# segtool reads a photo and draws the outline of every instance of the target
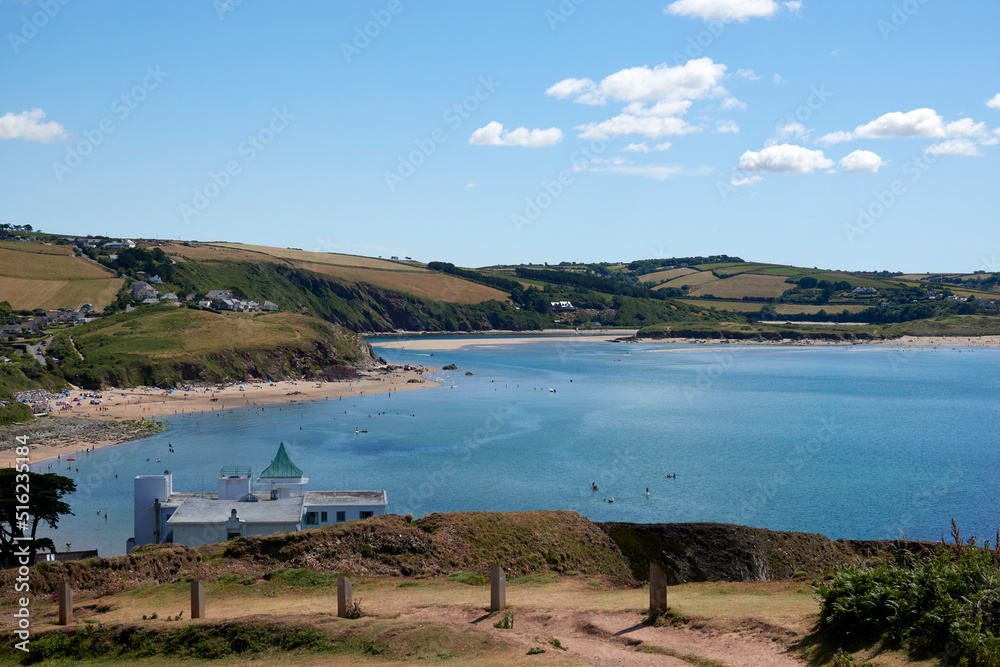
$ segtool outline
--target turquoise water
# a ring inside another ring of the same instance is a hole
[[[437,373],[441,388],[169,419],[170,432],[82,457],[80,472],[61,470],[79,481],[80,489],[70,500],[77,516],[65,518],[53,537],[58,547],[98,548],[103,556],[121,553],[132,532],[132,476],[174,470],[174,490],[214,490],[217,471],[223,465],[251,465],[256,474],[267,465],[281,440],[314,489],[387,489],[390,512],[420,515],[435,511],[572,509],[594,520],[646,522],[711,521],[819,533],[834,537],[935,539],[949,532],[953,516],[965,534],[991,539],[1000,523],[1000,449],[998,439],[1000,349],[893,349],[878,347],[762,347],[543,342],[430,353],[378,348],[387,361],[440,367],[455,362],[459,370]]]

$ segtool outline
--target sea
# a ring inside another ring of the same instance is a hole
[[[84,455],[67,470],[65,461],[51,470],[74,478],[79,489],[67,498],[75,515],[61,517],[57,530],[38,531],[54,540],[58,549],[97,549],[102,556],[122,554],[133,531],[133,476],[172,470],[175,491],[214,490],[221,466],[250,466],[256,475],[267,466],[282,441],[315,490],[386,489],[390,513],[420,516],[433,512],[571,510],[596,521],[659,522],[720,522],[854,539],[948,538],[954,518],[963,536],[994,540],[1000,520],[1000,349],[958,347],[697,345],[547,340],[520,344],[469,337],[477,346],[448,351],[380,348],[385,339],[372,339],[377,353],[391,363],[458,368],[434,373],[438,388],[168,417],[167,432]]]

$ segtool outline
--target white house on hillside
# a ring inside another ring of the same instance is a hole
[[[127,541],[127,552],[142,544],[174,543],[193,546],[247,536],[299,531],[304,528],[367,518],[385,513],[387,502],[386,491],[303,491],[308,479],[290,459],[282,442],[272,461],[255,482],[262,491],[252,492],[252,476],[250,467],[234,466],[221,468],[216,492],[173,492],[173,477],[169,470],[160,475],[137,476],[134,480],[134,536]]]

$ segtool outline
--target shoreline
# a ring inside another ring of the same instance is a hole
[[[913,348],[958,347],[1000,347],[1000,336],[931,336],[927,337],[905,336],[895,339],[841,341],[827,340],[799,340],[787,339],[767,341],[714,338],[685,338],[653,337],[635,338],[636,330],[621,330],[617,332],[606,330],[567,335],[564,330],[545,330],[549,333],[527,336],[519,332],[480,334],[447,334],[451,338],[417,338],[405,340],[392,340],[392,336],[381,336],[379,340],[371,342],[373,346],[389,350],[434,351],[451,351],[469,348],[483,349],[540,342],[577,343],[610,342],[664,344],[705,345],[809,347],[824,346],[851,346]]]
[[[54,400],[52,416],[91,420],[104,424],[125,424],[141,420],[161,421],[180,415],[266,405],[276,405],[372,394],[378,394],[439,387],[440,383],[426,378],[438,369],[412,366],[391,366],[387,368],[361,372],[360,378],[343,381],[263,381],[192,387],[191,392],[178,389],[173,391],[143,387],[97,392],[74,390],[67,396]],[[31,430],[45,430],[44,420],[49,417],[42,417],[31,423],[5,426],[16,436],[19,427],[29,436],[31,465],[42,464],[63,457],[148,437],[151,433],[134,437],[96,441],[73,435],[55,436],[59,441],[46,445],[44,437],[41,443],[31,440]],[[14,466],[17,444],[11,436],[9,446],[0,451],[0,468]],[[65,409],[56,402],[73,405],[72,409]],[[91,400],[101,401],[92,405]]]

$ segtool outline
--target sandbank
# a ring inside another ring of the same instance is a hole
[[[441,385],[424,377],[437,371],[430,368],[411,367],[407,370],[394,366],[392,370],[377,370],[362,372],[359,378],[348,381],[321,382],[304,380],[294,381],[232,383],[225,385],[192,386],[191,390],[176,389],[172,392],[148,387],[141,387],[94,392],[71,390],[69,397],[58,399],[73,407],[66,409],[52,401],[53,414],[104,421],[145,419],[160,420],[184,414],[299,402],[436,387]],[[72,438],[53,445],[33,443],[29,437],[30,463],[37,464],[61,456],[65,459],[92,447],[97,448],[118,444],[127,440],[94,441]],[[13,442],[5,443],[6,449],[0,450],[0,467],[14,466],[16,455]]]

